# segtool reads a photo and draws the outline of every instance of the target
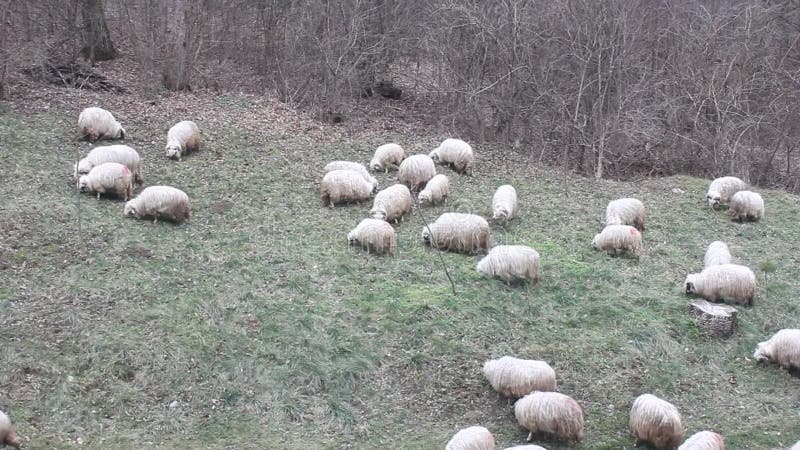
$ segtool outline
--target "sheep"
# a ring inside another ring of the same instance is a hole
[[[729,176],[714,179],[710,184],[707,193],[706,199],[710,207],[714,208],[727,204],[735,193],[746,188],[746,185],[740,178]]]
[[[413,191],[419,191],[430,180],[436,175],[436,169],[433,161],[428,155],[414,155],[405,159],[400,165],[398,171],[398,181],[408,187]]]
[[[492,433],[484,427],[480,426],[472,426],[458,431],[449,441],[446,445],[445,450],[495,450],[495,442]]]
[[[777,363],[782,367],[790,371],[795,373],[800,370],[800,329],[782,329],[776,333],[768,340],[757,344],[754,354],[754,359],[759,362],[771,361]]]
[[[514,187],[510,185],[503,185],[498,187],[493,196],[492,202],[493,220],[502,220],[507,221],[512,219],[516,216],[517,210],[517,195]]]
[[[16,433],[16,429],[7,414],[0,410],[0,445],[5,446],[11,446],[19,450],[21,446],[19,439]]]
[[[528,445],[521,445],[519,446],[509,447],[503,450],[548,450],[543,447],[537,445],[533,445],[532,444]]]
[[[90,107],[82,110],[79,116],[77,124],[81,137],[93,142],[100,139],[124,139],[126,134],[125,130],[109,111],[98,107]]]
[[[404,215],[412,210],[413,202],[413,198],[409,189],[404,184],[395,184],[381,191],[375,196],[370,214],[373,218],[397,223]]]
[[[375,151],[374,156],[371,161],[369,166],[372,171],[376,171],[384,170],[387,174],[390,167],[399,167],[405,157],[404,149],[399,145],[394,143],[390,143],[379,146]]]
[[[681,417],[676,407],[668,402],[650,394],[643,394],[636,398],[632,406],[630,413],[629,428],[631,433],[637,440],[651,443],[658,449],[664,449],[675,450],[680,444],[684,436]]]
[[[124,216],[132,216],[140,219],[144,217],[153,217],[155,224],[161,218],[181,223],[189,219],[191,215],[191,207],[189,198],[187,194],[181,190],[170,186],[151,186],[146,188],[135,198],[127,202],[124,207]]]
[[[481,251],[488,251],[490,243],[490,229],[487,221],[483,218],[474,214],[456,213],[444,213],[434,222],[423,228],[422,237],[425,242],[434,247],[455,252],[470,253]]]
[[[200,144],[200,130],[196,123],[192,121],[181,121],[171,127],[167,134],[167,141],[165,149],[166,157],[170,159],[176,159],[179,161],[189,153],[199,150]]]
[[[359,163],[348,161],[334,161],[329,163],[325,166],[324,171],[326,174],[335,170],[349,170],[357,172],[369,183],[374,185],[376,191],[377,193],[378,180],[371,176],[365,167]]]
[[[633,198],[624,198],[610,201],[606,208],[604,225],[628,225],[633,226],[640,231],[644,231],[645,227],[645,206],[640,200]]]
[[[791,450],[800,450],[800,441],[799,441],[793,445],[790,449]]]
[[[455,171],[461,173],[469,175],[473,175],[474,169],[474,155],[471,146],[462,140],[456,139],[445,139],[439,146],[427,155],[436,163],[452,165]]]
[[[578,442],[582,439],[584,423],[583,413],[581,408],[577,402],[569,396],[555,392],[543,392],[535,391],[518,400],[514,406],[515,417],[520,425],[530,431],[526,441],[530,442],[535,433],[545,433],[566,441],[573,441]]]
[[[322,181],[320,188],[323,204],[332,207],[337,204],[343,203],[358,202],[368,200],[373,193],[377,192],[377,184],[368,182],[357,172],[350,170],[333,170],[326,173]]]
[[[723,437],[719,434],[711,431],[701,431],[694,434],[685,441],[677,450],[724,450],[725,446]]]
[[[141,159],[137,151],[126,145],[110,145],[108,146],[99,146],[92,149],[89,153],[74,166],[74,176],[76,180],[81,175],[88,174],[91,169],[100,164],[108,162],[113,162],[126,165],[133,175],[134,181],[139,184],[143,184],[143,179],[141,167]]]
[[[733,195],[731,199],[729,212],[733,220],[744,221],[744,220],[753,221],[758,221],[764,217],[764,202],[760,194],[750,191],[738,191]]]
[[[694,294],[702,297],[709,301],[716,302],[723,300],[745,305],[753,305],[756,289],[756,278],[753,272],[747,267],[734,264],[722,264],[705,268],[702,272],[687,275],[684,285],[686,294]]]
[[[449,178],[443,174],[437,174],[427,182],[424,189],[419,192],[418,198],[419,204],[432,204],[434,205],[442,202],[446,203],[450,193]]]
[[[732,257],[726,243],[721,241],[714,241],[707,248],[704,258],[704,268],[725,264],[732,264]]]
[[[635,256],[640,257],[644,254],[644,248],[641,234],[635,227],[627,225],[608,225],[602,231],[593,238],[592,246],[596,249],[612,253],[615,255],[621,250]]]
[[[538,282],[539,274],[540,257],[537,251],[530,247],[521,245],[499,245],[492,248],[488,254],[478,262],[476,270],[483,276],[489,278],[496,277],[504,281],[509,285],[513,281],[518,280],[531,279],[534,283]]]
[[[391,225],[385,221],[379,219],[365,218],[354,229],[349,232],[347,237],[349,245],[354,245],[359,244],[360,246],[376,253],[387,253],[391,256],[394,256],[396,252],[396,235],[395,231]]]
[[[503,396],[517,398],[522,397],[534,391],[556,391],[556,379],[555,372],[548,363],[543,361],[520,359],[509,356],[505,356],[498,359],[488,360],[483,364],[483,374],[495,390]]]
[[[108,162],[96,166],[86,175],[80,176],[77,185],[78,189],[82,192],[96,192],[98,201],[102,194],[113,194],[128,202],[132,195],[132,179],[131,172],[127,166],[118,163]]]

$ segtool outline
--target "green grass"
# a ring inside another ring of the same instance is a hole
[[[132,145],[143,154],[145,185],[170,184],[185,190],[193,200],[192,221],[182,226],[123,218],[121,202],[80,197],[80,230],[71,173],[76,148],[84,155],[91,146],[75,140],[73,116],[65,113],[23,114],[10,107],[0,113],[0,233],[0,393],[0,408],[10,412],[28,448],[441,448],[457,429],[480,423],[495,433],[499,448],[522,443],[527,433],[517,426],[510,403],[495,394],[481,376],[483,360],[508,354],[546,360],[556,369],[560,391],[575,397],[585,410],[585,441],[570,448],[633,448],[626,423],[631,401],[647,391],[673,402],[683,414],[687,435],[706,428],[722,432],[731,448],[785,448],[800,438],[799,381],[775,366],[757,366],[750,357],[756,344],[781,328],[798,327],[799,198],[777,191],[763,190],[768,216],[759,224],[738,224],[702,204],[707,181],[681,176],[630,183],[570,179],[568,196],[559,175],[515,161],[505,171],[479,147],[476,177],[466,178],[450,173],[453,195],[450,206],[424,209],[428,221],[449,209],[488,215],[494,187],[511,182],[520,194],[521,217],[505,226],[492,226],[495,242],[529,244],[541,253],[543,268],[539,285],[513,287],[477,276],[474,256],[443,254],[458,289],[454,297],[435,252],[421,244],[422,221],[416,213],[398,226],[399,254],[394,258],[373,256],[346,245],[345,234],[365,216],[370,205],[323,208],[317,192],[321,168],[331,159],[369,160],[378,140],[339,138],[319,143],[300,133],[259,134],[228,124],[204,126],[204,149],[179,164],[163,158],[163,126],[127,119]],[[706,245],[717,238],[728,242],[736,261],[753,268],[773,260],[767,297],[762,274],[755,307],[740,309],[740,332],[725,341],[700,336],[687,312],[688,299],[681,291],[686,273],[700,270]],[[636,195],[649,207],[645,258],[610,257],[589,247],[608,199]],[[437,139],[392,135],[412,153],[424,151]],[[243,112],[255,107],[234,97],[219,98],[218,107]],[[377,175],[383,187],[393,182],[392,173]],[[557,442],[538,442],[553,450],[569,447]]]

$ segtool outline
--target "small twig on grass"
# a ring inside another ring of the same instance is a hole
[[[75,182],[76,192],[76,203],[78,219],[78,237],[80,240],[81,232],[81,226],[80,193],[80,189],[79,184],[76,180],[72,180]],[[80,151],[77,145],[75,148],[75,168],[74,172],[77,177],[78,166],[80,155]],[[59,148],[59,153],[63,152],[63,146]]]
[[[455,284],[453,280],[450,275],[440,249],[437,246],[436,249],[443,267],[445,273],[447,277],[451,284],[452,291],[454,295],[457,295]],[[430,234],[430,229],[427,221],[422,214],[420,205],[417,198],[415,200],[416,208],[420,217],[422,220],[425,228],[429,230]],[[433,236],[431,233],[430,237],[432,242],[434,242]],[[431,247],[435,247],[433,244]]]

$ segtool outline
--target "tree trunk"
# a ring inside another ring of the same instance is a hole
[[[118,54],[112,43],[104,14],[103,0],[82,0],[82,5],[81,9],[84,31],[84,46],[81,52],[83,56],[89,60],[93,65],[95,61],[102,61],[114,59]]]

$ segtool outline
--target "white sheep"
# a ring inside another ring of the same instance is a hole
[[[724,438],[719,434],[711,431],[701,431],[690,436],[677,450],[725,450]]]
[[[82,192],[95,192],[99,201],[101,194],[110,194],[115,195],[128,202],[132,195],[132,176],[130,171],[127,166],[117,163],[109,162],[94,166],[87,175],[80,176],[77,185],[78,189]]]
[[[16,433],[16,429],[7,414],[0,410],[0,445],[5,446],[11,446],[19,450],[21,446],[19,439]]]
[[[188,195],[181,190],[170,186],[151,186],[146,188],[135,198],[129,201],[125,204],[124,211],[124,216],[132,216],[140,219],[144,217],[153,217],[155,224],[159,218],[161,218],[180,223],[189,219],[191,215],[191,207]]]
[[[539,275],[540,257],[537,251],[530,247],[521,245],[499,245],[492,248],[488,254],[477,263],[477,271],[483,276],[489,278],[495,277],[504,281],[509,285],[512,281],[530,279],[535,283],[538,282]]]
[[[78,127],[81,137],[93,142],[99,139],[124,139],[126,134],[125,130],[109,111],[98,107],[90,107],[83,110],[80,114],[78,120]]]
[[[515,417],[520,425],[530,431],[526,441],[531,440],[535,433],[545,433],[566,441],[580,441],[583,435],[584,421],[582,409],[576,401],[567,395],[555,392],[541,392],[537,391],[527,395],[516,402],[514,406]]]
[[[327,164],[324,169],[324,173],[328,173],[335,170],[349,170],[354,171],[360,174],[364,180],[371,184],[373,184],[377,192],[378,183],[377,179],[373,177],[363,165],[359,163],[348,161],[334,161]]]
[[[608,225],[602,231],[593,238],[592,246],[596,249],[612,253],[616,255],[619,251],[624,251],[632,255],[639,257],[644,254],[644,247],[641,233],[635,227],[627,225]]]
[[[452,165],[455,171],[463,174],[472,175],[474,170],[474,156],[473,151],[470,145],[462,140],[449,138],[444,140],[437,148],[430,152],[428,156],[436,163]]]
[[[376,150],[370,164],[370,169],[373,171],[377,171],[384,170],[387,174],[391,166],[392,167],[399,167],[405,157],[404,149],[399,145],[394,143],[390,143],[379,146]]]
[[[522,397],[535,391],[556,391],[556,373],[549,364],[544,361],[521,359],[509,356],[505,356],[498,359],[488,360],[483,364],[483,373],[493,388],[502,396],[516,398]]]
[[[753,305],[756,289],[756,278],[753,272],[747,267],[734,264],[722,264],[706,268],[701,272],[687,275],[684,285],[686,293],[698,295],[709,301],[716,302],[723,300],[745,305]]]
[[[396,252],[396,235],[395,231],[391,225],[383,220],[368,218],[362,220],[354,229],[349,232],[347,237],[349,245],[359,245],[369,251],[380,253],[387,253],[393,257]]]
[[[108,146],[98,146],[93,149],[73,167],[74,171],[73,175],[76,179],[81,175],[88,174],[91,169],[100,164],[108,162],[113,162],[126,165],[131,172],[135,182],[139,184],[143,184],[143,179],[141,165],[141,159],[137,151],[126,145],[110,145]]]
[[[800,450],[800,441],[798,441],[789,449],[791,450]]]
[[[782,367],[792,371],[796,371],[800,370],[800,329],[782,329],[776,333],[768,340],[757,344],[757,347],[754,354],[754,358],[758,362],[769,361],[775,362]]]
[[[196,123],[192,121],[181,121],[171,127],[167,134],[167,141],[165,149],[167,158],[181,161],[182,157],[192,152],[199,150],[200,144],[200,130]]]
[[[632,406],[630,413],[629,428],[632,435],[639,441],[649,442],[659,449],[675,450],[680,444],[684,436],[681,416],[676,407],[668,402],[650,394],[643,394],[636,398]]]
[[[495,450],[495,442],[492,433],[484,427],[480,426],[472,426],[458,431],[449,441],[446,445],[445,450]]]
[[[493,218],[495,220],[502,220],[507,221],[516,217],[517,209],[517,194],[515,188],[510,185],[503,185],[498,187],[493,196],[492,202]]]
[[[337,204],[343,203],[358,202],[368,200],[373,193],[377,192],[377,184],[368,182],[358,172],[350,170],[333,170],[326,173],[321,183],[320,189],[322,200],[324,205],[332,207]]]
[[[606,208],[604,225],[628,225],[636,227],[639,231],[644,231],[645,227],[645,215],[646,213],[644,204],[639,200],[635,198],[624,198],[610,201]]]
[[[407,186],[413,191],[419,191],[430,180],[436,175],[436,169],[433,161],[428,155],[412,155],[404,160],[400,165],[398,171],[398,181]]]
[[[721,241],[714,241],[707,248],[704,258],[704,269],[713,266],[732,263],[732,257],[730,252],[726,243]]]
[[[424,189],[419,192],[418,198],[419,204],[432,204],[434,205],[442,202],[446,203],[450,193],[449,178],[443,174],[437,174],[427,182]]]
[[[487,221],[482,217],[473,214],[459,213],[444,213],[434,222],[423,228],[422,237],[426,243],[434,247],[455,252],[470,253],[481,251],[488,251],[490,244],[490,229]]]
[[[733,195],[737,192],[746,188],[746,185],[740,178],[729,176],[714,179],[710,184],[707,193],[706,198],[710,207],[714,208],[728,203]]]
[[[373,218],[397,223],[404,215],[412,210],[413,202],[413,198],[409,189],[405,185],[397,183],[381,191],[375,196],[370,214]]]
[[[735,193],[732,197],[730,203],[730,208],[729,212],[733,220],[744,221],[742,220],[754,221],[761,220],[764,216],[764,201],[760,194],[750,191],[743,190]]]

